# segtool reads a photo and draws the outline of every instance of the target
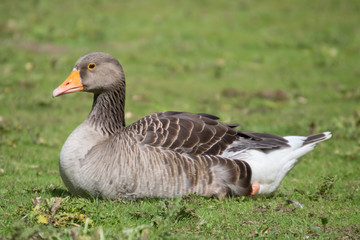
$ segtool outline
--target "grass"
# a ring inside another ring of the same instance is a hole
[[[117,2],[105,1],[16,1],[2,0],[0,11],[0,103],[0,239],[152,239],[156,238],[177,239],[234,239],[238,238],[269,239],[317,238],[324,239],[354,239],[360,236],[360,177],[360,110],[359,63],[360,21],[358,1],[323,0],[315,1],[187,1],[174,2],[158,0]],[[210,199],[194,196],[172,199],[141,199],[134,201],[113,201],[75,198],[69,195],[58,174],[58,157],[62,144],[73,129],[85,119],[91,107],[91,94],[71,94],[52,100],[51,93],[69,74],[77,58],[91,51],[106,51],[117,57],[123,65],[127,78],[127,95],[126,110],[128,124],[151,112],[170,110],[211,113],[220,116],[224,122],[241,122],[241,129],[274,133],[281,135],[303,135],[329,130],[333,132],[333,139],[321,144],[303,159],[286,178],[274,196],[254,198]]]

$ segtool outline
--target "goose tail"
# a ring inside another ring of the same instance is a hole
[[[288,141],[289,147],[285,147],[267,152],[263,152],[255,150],[250,151],[251,157],[247,160],[252,169],[253,174],[251,182],[256,184],[260,184],[259,194],[270,194],[277,190],[282,180],[295,165],[302,156],[313,150],[317,143],[327,140],[332,136],[330,132],[323,132],[323,133],[312,135],[307,137],[297,136],[289,136],[283,137]]]
[[[323,133],[312,135],[307,137],[304,142],[303,145],[303,146],[311,144],[316,144],[320,142],[324,141],[332,137],[332,136],[331,132],[323,132]]]

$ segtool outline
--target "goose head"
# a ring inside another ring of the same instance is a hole
[[[124,73],[122,67],[116,58],[106,53],[100,52],[94,52],[85,55],[78,59],[74,66],[74,67],[68,78],[57,88],[53,92],[53,98],[61,95],[80,91],[91,92],[97,95],[106,92],[115,90],[120,88],[124,90],[125,88],[125,78]]]

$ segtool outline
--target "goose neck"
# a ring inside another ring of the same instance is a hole
[[[125,91],[121,89],[117,89],[119,90],[110,91],[97,94],[94,95],[93,107],[88,117],[88,120],[93,127],[97,130],[101,131],[102,134],[107,135],[113,135],[125,126],[124,112],[125,98]]]

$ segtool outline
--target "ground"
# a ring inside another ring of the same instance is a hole
[[[117,239],[149,239],[158,238],[181,239],[206,239],[267,238],[274,239],[313,238],[354,239],[360,237],[360,192],[360,104],[360,57],[359,1],[324,0],[316,1],[247,1],[148,1],[44,1],[40,0],[22,1],[2,0],[0,11],[0,200],[0,238],[11,239]],[[313,152],[305,156],[284,180],[277,192],[271,196],[250,198],[210,199],[191,195],[175,199],[142,199],[134,201],[115,201],[75,198],[67,192],[58,172],[58,157],[62,144],[75,127],[85,119],[91,108],[92,95],[84,93],[76,93],[53,99],[51,93],[69,74],[75,62],[80,56],[93,51],[105,51],[115,56],[123,65],[127,79],[126,121],[130,123],[149,113],[168,110],[207,113],[219,116],[224,123],[241,123],[240,129],[272,133],[280,135],[305,135],[331,130],[334,138],[320,144]]]

